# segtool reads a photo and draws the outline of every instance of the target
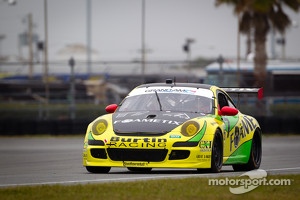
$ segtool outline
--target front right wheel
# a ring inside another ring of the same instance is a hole
[[[212,149],[211,162],[211,166],[210,171],[216,173],[220,172],[222,167],[223,161],[223,141],[221,132],[218,130],[217,130],[214,137]]]
[[[209,169],[197,169],[198,172],[211,172],[216,173],[220,172],[223,164],[223,140],[222,135],[220,130],[217,130],[214,137],[213,142],[212,148],[211,163],[211,168]]]

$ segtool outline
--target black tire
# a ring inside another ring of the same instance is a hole
[[[257,169],[260,167],[261,162],[262,150],[262,146],[261,135],[259,131],[256,131],[253,136],[251,148],[250,155],[248,163],[244,164],[238,164],[232,165],[234,171],[248,171],[252,170]]]
[[[110,171],[111,167],[98,167],[90,166],[86,166],[86,170],[91,173],[108,173]]]
[[[128,170],[134,172],[147,172],[145,173],[150,172],[151,172],[152,168],[146,168],[132,167],[127,167]]]
[[[211,172],[217,173],[220,172],[223,164],[223,141],[221,132],[218,130],[217,130],[214,137],[212,149],[211,164],[211,169],[210,167]]]
[[[219,173],[221,170],[223,163],[223,140],[222,135],[220,131],[221,130],[217,130],[215,134],[212,147],[211,164],[211,168],[209,169],[197,169],[198,172],[208,172]]]

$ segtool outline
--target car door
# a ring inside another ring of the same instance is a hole
[[[222,116],[222,119],[225,125],[225,129],[223,132],[224,146],[223,144],[224,149],[223,153],[224,159],[224,161],[237,149],[240,143],[241,136],[240,132],[242,131],[242,124],[241,120],[240,111],[237,115],[233,116]],[[218,91],[217,93],[218,103],[218,109],[220,109],[225,106],[233,107],[236,108],[236,106],[228,95],[222,91]]]

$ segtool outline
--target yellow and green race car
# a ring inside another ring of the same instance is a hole
[[[126,167],[129,171],[149,172],[153,168],[193,168],[198,170],[207,169],[213,172],[220,172],[223,165],[231,165],[235,171],[245,171],[259,168],[262,154],[262,131],[256,119],[248,115],[242,114],[236,107],[228,93],[259,92],[259,89],[241,88],[221,88],[211,85],[191,83],[176,83],[168,79],[165,83],[154,83],[141,85],[132,90],[119,105],[113,104],[106,107],[107,114],[99,117],[88,125],[84,141],[83,154],[83,164],[90,173],[108,173],[112,167]]]

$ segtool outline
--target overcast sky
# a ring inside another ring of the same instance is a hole
[[[236,58],[237,50],[237,19],[230,6],[215,7],[214,0],[146,0],[146,30],[145,39],[146,47],[152,50],[147,55],[147,60],[186,60],[186,55],[181,48],[185,42],[186,38],[193,38],[196,42],[191,45],[192,58],[201,57],[215,58],[221,54],[225,57]],[[131,60],[140,58],[141,40],[141,14],[142,0],[92,0],[92,48],[99,52],[99,60]],[[57,59],[59,50],[70,44],[81,44],[86,45],[86,0],[48,0],[48,20],[49,60]],[[10,6],[5,0],[0,0],[0,34],[6,36],[1,41],[0,51],[1,55],[18,55],[18,35],[27,29],[26,16],[32,12],[34,25],[34,33],[39,35],[40,40],[44,40],[44,15],[43,0],[18,0],[16,5]],[[286,57],[300,58],[300,15],[288,10],[289,17],[299,26],[291,27],[287,32]],[[245,38],[241,37],[241,55],[245,54]],[[268,53],[270,56],[270,44],[267,44]],[[277,47],[277,53],[281,54],[281,48]]]

